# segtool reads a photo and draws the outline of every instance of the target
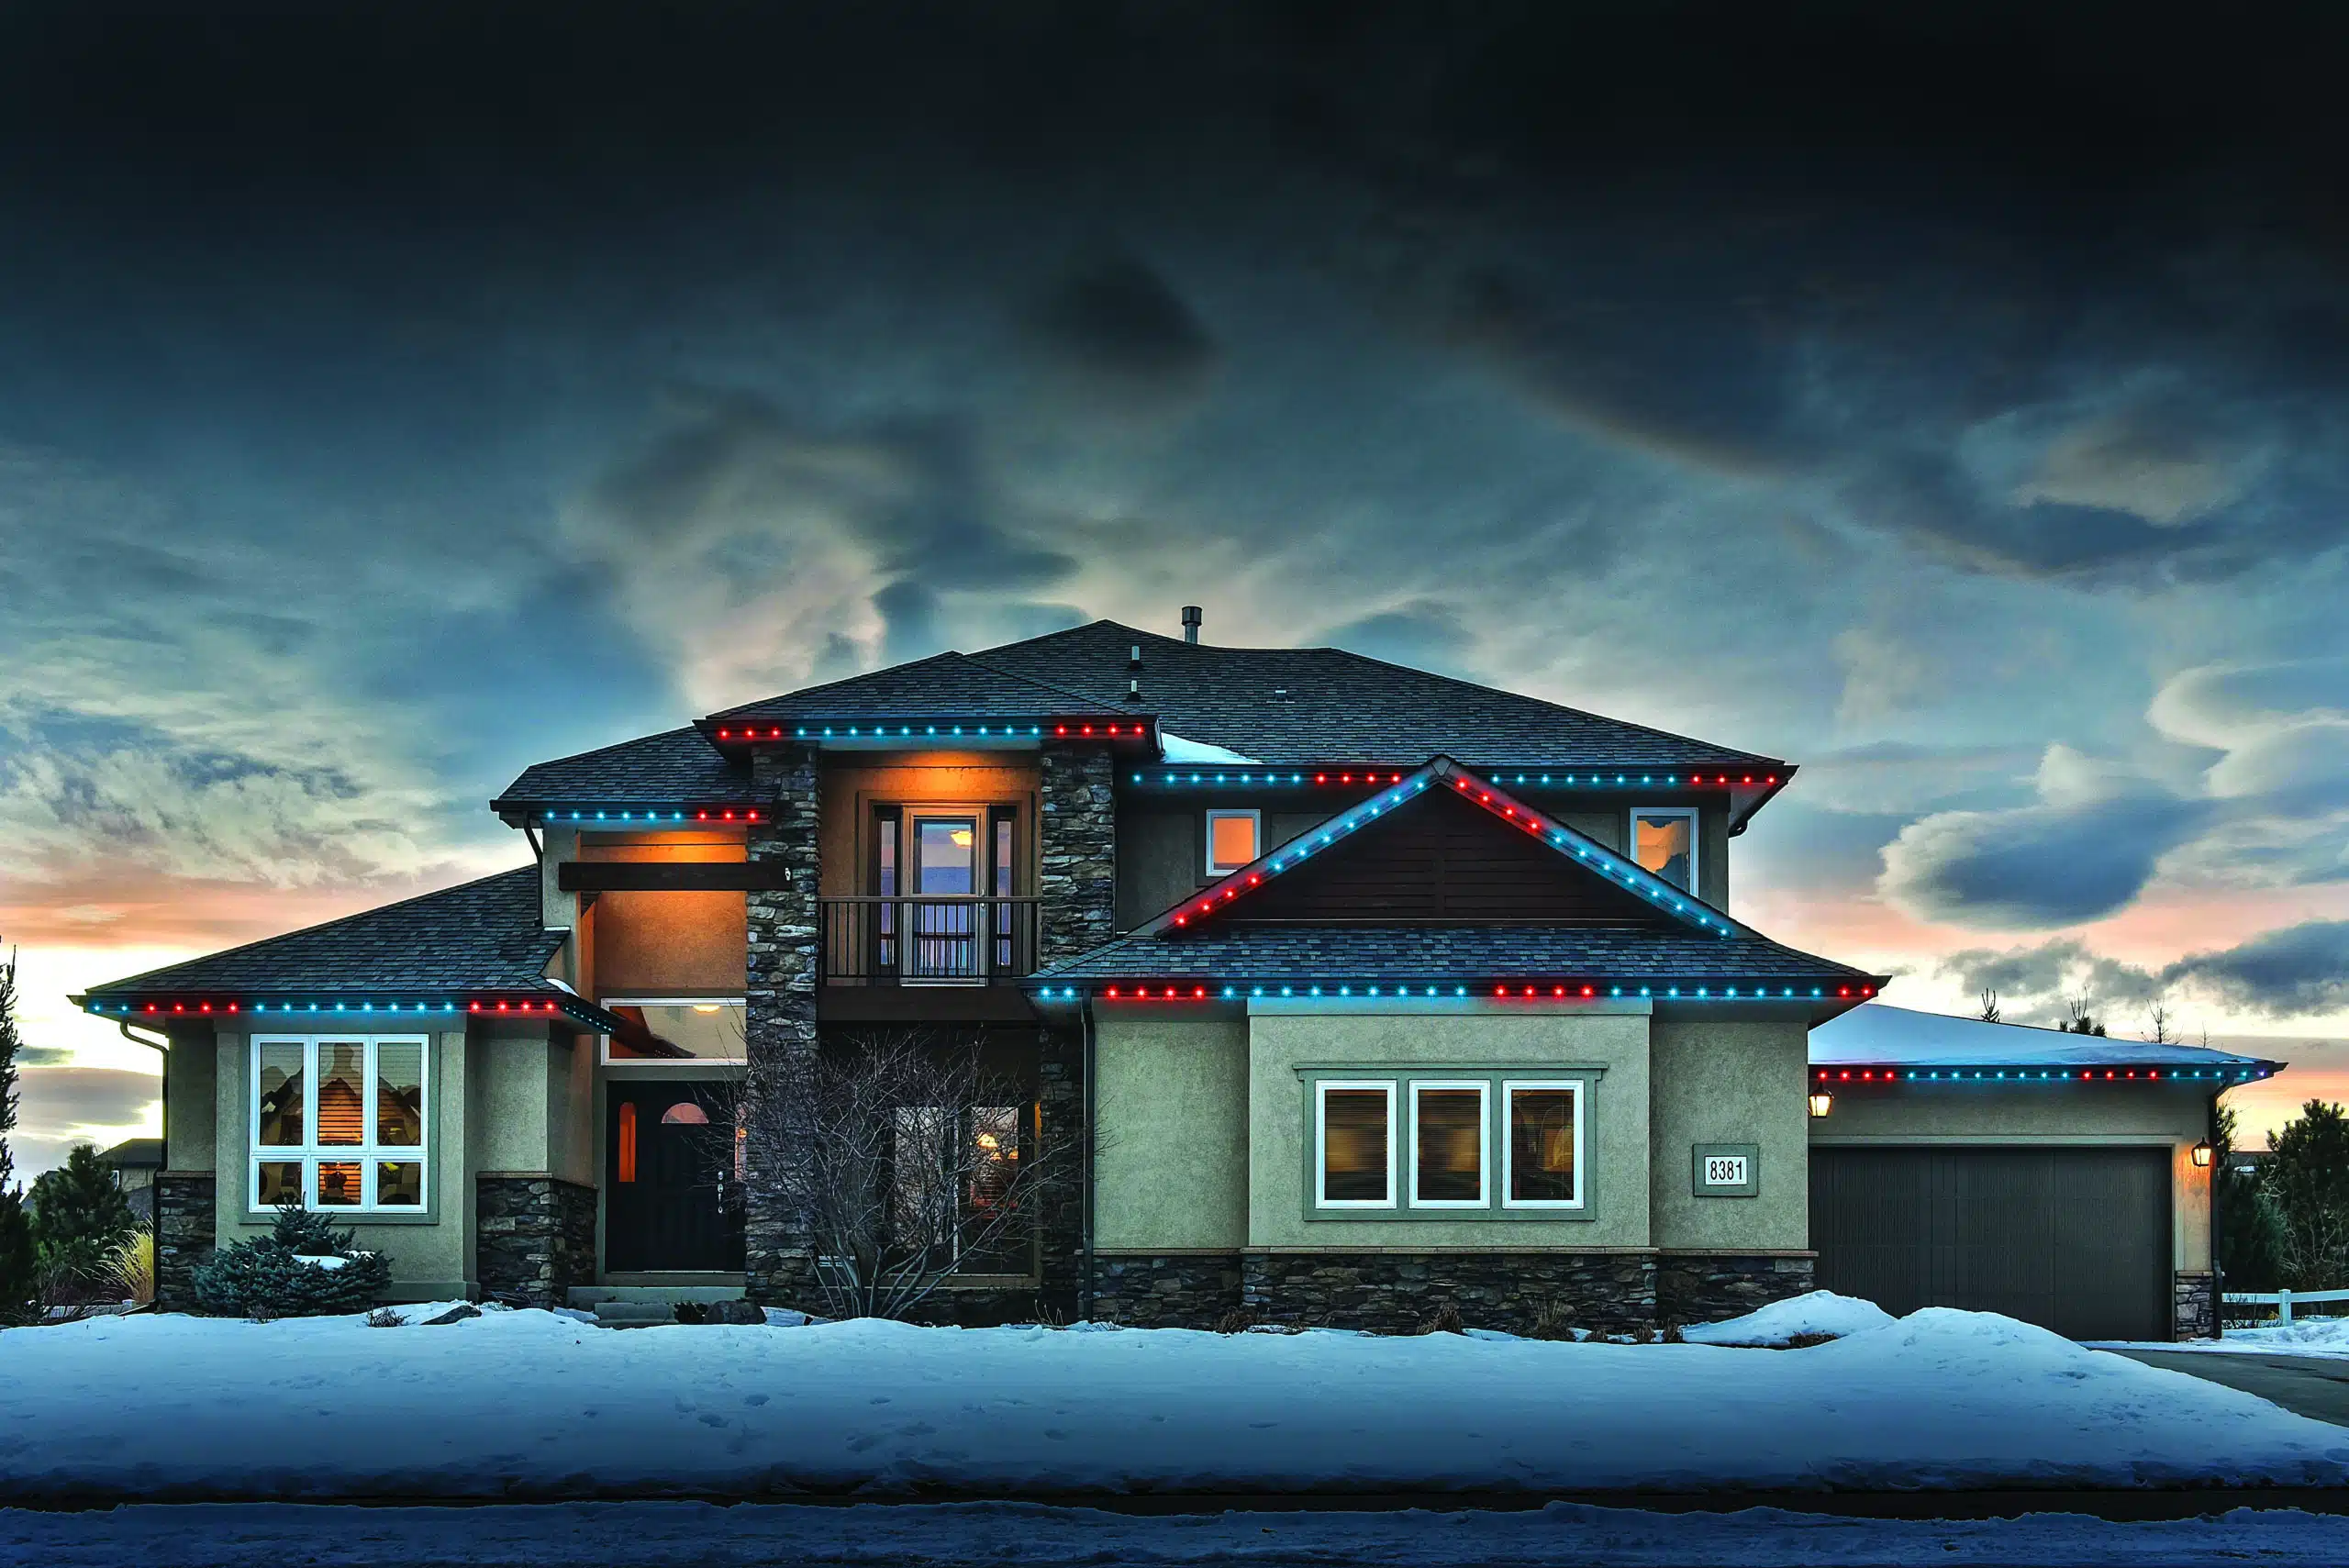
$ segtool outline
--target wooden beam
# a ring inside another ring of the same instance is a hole
[[[740,891],[781,889],[789,886],[787,866],[776,862],[564,862],[558,868],[558,887],[564,892],[670,891]]]

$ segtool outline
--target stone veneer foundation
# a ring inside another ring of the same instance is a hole
[[[1445,1304],[1456,1307],[1465,1326],[1522,1333],[1578,1328],[1602,1333],[1634,1333],[1736,1317],[1813,1287],[1809,1255],[1657,1254],[1647,1252],[1244,1252],[1234,1250],[1152,1254],[1117,1252],[1096,1256],[1092,1317],[1134,1327],[1208,1327],[1241,1307],[1261,1322],[1407,1333],[1422,1328]]]
[[[476,1278],[484,1296],[532,1307],[551,1307],[567,1303],[569,1288],[595,1283],[596,1189],[540,1173],[484,1173],[476,1177]]]
[[[1232,1251],[1141,1255],[1102,1254],[1096,1257],[1090,1316],[1097,1320],[1140,1328],[1210,1328],[1241,1305],[1243,1269],[1240,1251]]]
[[[1815,1254],[1665,1253],[1659,1257],[1656,1276],[1657,1324],[1683,1325],[1719,1321],[1744,1315],[1772,1302],[1800,1295],[1815,1288]]]
[[[1454,1306],[1465,1326],[1522,1334],[1577,1328],[1602,1333],[1634,1333],[1656,1328],[1657,1259],[1651,1252],[1555,1251],[1457,1253],[1382,1252],[1248,1253],[1242,1257],[1242,1305],[1261,1321],[1397,1332],[1418,1330],[1445,1305]]]
[[[195,1311],[197,1306],[192,1282],[193,1270],[213,1253],[217,1241],[217,1177],[211,1172],[167,1172],[157,1174],[153,1184],[156,1236],[155,1296],[159,1310]]]
[[[2177,1271],[2174,1275],[2173,1339],[2179,1340],[2217,1337],[2216,1276],[2210,1271]]]

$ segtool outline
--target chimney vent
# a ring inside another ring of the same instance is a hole
[[[1129,668],[1137,670],[1142,667],[1142,655],[1141,644],[1131,644],[1130,648]]]
[[[1131,702],[1140,702],[1142,696],[1141,683],[1138,677],[1130,679],[1128,700]]]
[[[1181,614],[1185,640],[1195,645],[1199,641],[1203,617],[1202,608],[1197,606],[1184,606]]]

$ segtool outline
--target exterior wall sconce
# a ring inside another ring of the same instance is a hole
[[[2214,1150],[2212,1143],[2206,1138],[2193,1145],[2190,1156],[2193,1165],[2198,1168],[2209,1168],[2213,1164]]]
[[[1832,1094],[1820,1088],[1809,1095],[1809,1116],[1814,1118],[1824,1118],[1831,1113],[1833,1102]]]

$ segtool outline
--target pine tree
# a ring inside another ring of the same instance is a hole
[[[2232,1161],[2238,1127],[2235,1108],[2222,1106],[2217,1111],[2211,1136],[2214,1151],[2212,1180],[2217,1184],[2220,1237],[2220,1262],[2226,1289],[2259,1292],[2275,1290],[2281,1282],[2286,1241],[2282,1213],[2255,1170],[2235,1168]]]
[[[16,1127],[18,1098],[16,1056],[21,1041],[16,1017],[17,962],[13,948],[5,963],[0,963],[0,1323],[22,1320],[30,1311],[35,1293],[35,1253],[20,1186],[13,1179],[13,1160],[6,1135]]]
[[[2290,1121],[2271,1140],[2271,1158],[2263,1179],[2281,1212],[2285,1229],[2287,1284],[2295,1289],[2327,1289],[2349,1286],[2349,1116],[2342,1105],[2311,1098],[2303,1105],[2301,1116]]]
[[[96,1285],[104,1277],[107,1254],[136,1229],[136,1218],[116,1181],[115,1173],[89,1143],[74,1145],[64,1165],[37,1177],[31,1192],[31,1232],[40,1268],[75,1288]]]

